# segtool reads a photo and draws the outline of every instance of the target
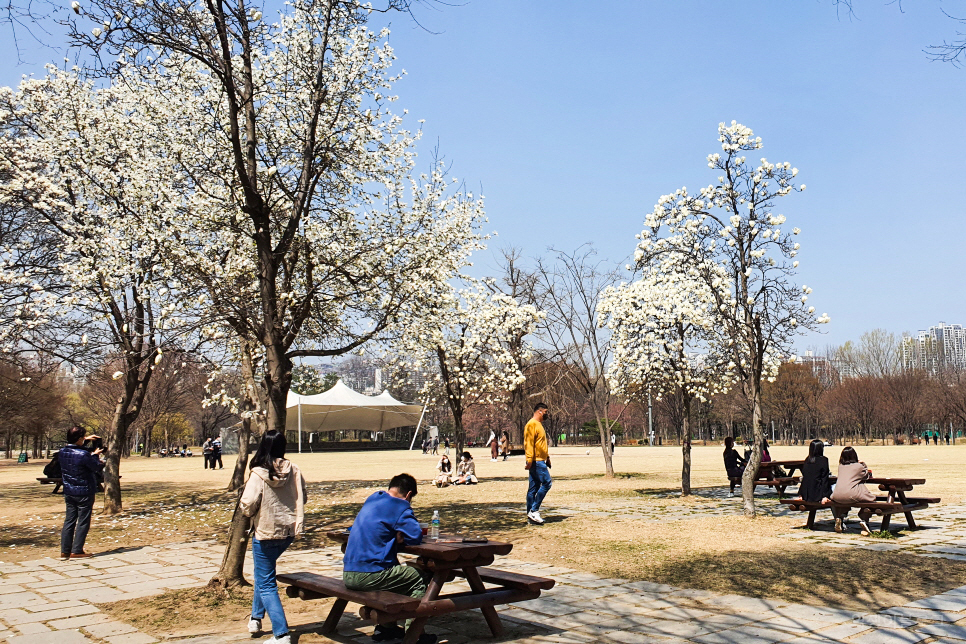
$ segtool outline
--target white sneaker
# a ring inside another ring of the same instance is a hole
[[[266,644],[291,644],[291,637],[288,633],[280,637],[273,637],[264,643]]]
[[[539,511],[533,511],[527,514],[529,520],[537,524],[544,524],[544,521],[540,515]]]
[[[728,497],[728,498],[732,498],[736,495],[732,492],[729,492]]]
[[[248,632],[252,634],[256,634],[262,631],[262,627],[261,620],[252,618],[248,624]]]

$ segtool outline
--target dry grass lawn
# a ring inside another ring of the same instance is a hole
[[[747,518],[709,514],[720,501],[696,496],[684,500],[673,495],[680,482],[681,455],[678,447],[619,447],[615,460],[618,478],[605,479],[599,449],[571,448],[552,449],[554,484],[544,507],[577,509],[577,514],[553,517],[544,527],[527,526],[520,511],[523,507],[527,484],[521,456],[492,464],[483,449],[474,450],[480,485],[439,489],[423,484],[414,505],[418,515],[428,516],[434,508],[440,510],[444,531],[506,539],[515,543],[514,558],[543,561],[609,576],[665,582],[679,586],[785,599],[804,603],[862,609],[895,605],[966,584],[966,564],[905,554],[827,548],[779,537],[803,525],[805,516]],[[122,465],[125,512],[117,517],[96,517],[88,543],[91,551],[102,552],[115,548],[225,536],[233,496],[223,490],[229,479],[232,457],[226,457],[226,470],[204,471],[200,457],[126,460]],[[410,472],[423,483],[431,479],[437,458],[414,452],[293,454],[310,484],[307,524],[310,533],[294,547],[325,546],[322,530],[350,523],[361,502],[397,472]],[[10,561],[57,555],[64,502],[36,481],[44,463],[17,464],[0,462],[0,560]],[[960,504],[966,497],[966,474],[963,469],[966,446],[857,446],[857,451],[878,476],[914,476],[928,481],[917,493],[943,497],[943,504]],[[726,485],[719,446],[694,446],[692,486],[697,490]],[[677,518],[660,522],[645,518],[620,518],[625,511],[659,517],[661,508],[676,508]],[[776,459],[803,458],[806,448],[777,446],[771,451]],[[245,613],[245,598],[212,598]],[[775,507],[775,498],[759,499],[761,506]],[[682,507],[697,510],[693,517],[679,515]],[[606,517],[590,514],[595,510],[617,513]],[[829,448],[829,455],[837,458],[838,448]]]

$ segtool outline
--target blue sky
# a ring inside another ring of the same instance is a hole
[[[703,159],[717,150],[716,124],[734,119],[754,129],[764,142],[763,156],[797,166],[807,191],[787,197],[777,210],[802,229],[800,280],[815,289],[810,302],[833,318],[823,334],[801,339],[799,348],[841,343],[877,326],[900,334],[944,321],[966,324],[962,282],[966,267],[966,182],[962,179],[966,146],[966,70],[928,60],[923,48],[955,36],[956,26],[939,8],[966,16],[966,1],[891,4],[884,0],[856,0],[856,17],[837,16],[832,1],[656,1],[540,2],[477,0],[458,6],[417,6],[416,15],[429,32],[397,14],[389,17],[398,66],[409,73],[396,90],[413,119],[426,118],[422,148],[427,161],[437,140],[457,176],[486,195],[491,228],[500,232],[492,246],[514,245],[531,256],[592,242],[617,264],[630,255],[644,216],[661,195],[684,185],[695,189],[716,179]],[[39,66],[6,63],[0,72],[0,84],[15,84],[22,73],[39,72]],[[15,60],[5,33],[0,48],[5,61]],[[45,55],[27,51],[30,63],[42,63]],[[477,265],[494,266],[492,258],[480,258]]]

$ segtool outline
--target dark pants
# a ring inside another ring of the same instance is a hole
[[[222,461],[221,452],[220,451],[212,454],[211,457],[211,469],[215,469],[215,463],[218,462],[219,469],[223,469],[223,465]]]
[[[65,495],[66,515],[62,531],[61,554],[80,554],[84,552],[84,546],[90,525],[94,500],[94,495],[84,497]]]
[[[211,454],[203,454],[204,460],[204,469],[209,469],[209,465],[213,470],[214,466],[212,462]]]

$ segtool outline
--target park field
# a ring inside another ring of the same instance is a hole
[[[305,537],[292,547],[309,548],[327,545],[324,530],[350,524],[362,501],[396,473],[411,472],[422,484],[413,508],[422,520],[439,510],[444,531],[513,541],[515,558],[552,563],[598,574],[753,596],[787,599],[802,603],[869,610],[874,606],[893,606],[966,584],[966,562],[895,552],[832,548],[815,540],[794,538],[803,531],[804,515],[786,513],[772,492],[758,495],[759,516],[751,520],[740,515],[741,497],[727,498],[720,446],[693,446],[692,485],[695,495],[680,498],[681,451],[679,447],[619,447],[615,457],[616,478],[605,479],[600,449],[567,447],[552,450],[554,485],[544,504],[545,526],[527,526],[524,511],[527,477],[522,456],[493,463],[484,449],[474,449],[480,485],[437,489],[429,485],[438,458],[417,452],[385,451],[289,455],[302,469],[309,486]],[[115,517],[95,516],[87,548],[96,553],[128,547],[209,539],[224,541],[235,495],[225,491],[234,457],[226,456],[224,470],[205,471],[201,458],[132,458],[121,463],[125,512]],[[43,462],[20,465],[0,461],[0,561],[21,561],[57,555],[64,502],[35,480],[42,475]],[[928,480],[915,494],[943,497],[939,509],[966,501],[966,446],[870,446],[856,448],[877,476],[903,476]],[[771,453],[776,460],[804,458],[805,446],[775,446]],[[826,453],[834,463],[840,448],[831,446]],[[893,528],[904,529],[903,521],[897,518]]]

